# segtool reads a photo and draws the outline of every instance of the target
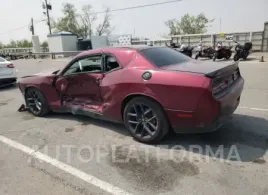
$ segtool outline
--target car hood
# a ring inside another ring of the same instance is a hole
[[[49,76],[54,75],[59,71],[61,70],[54,68],[51,69],[45,70],[34,74],[22,77],[23,78],[29,77],[44,76]]]
[[[161,67],[162,69],[174,71],[189,72],[191,73],[204,74],[204,75],[213,77],[214,76],[220,71],[224,71],[237,68],[238,64],[238,62],[225,62],[227,63],[219,62],[210,62],[204,61],[190,60],[192,61],[185,62],[178,64],[170,65]]]

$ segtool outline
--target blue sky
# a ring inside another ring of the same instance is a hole
[[[114,34],[134,34],[134,28],[136,36],[148,37],[153,39],[161,37],[161,35],[168,33],[168,28],[163,23],[169,19],[178,18],[187,13],[196,15],[202,12],[210,19],[215,18],[215,20],[208,29],[208,32],[220,32],[220,17],[222,20],[222,31],[227,32],[254,31],[263,30],[263,23],[268,20],[268,0],[186,0],[182,0],[181,2],[137,9],[111,13],[113,17],[112,23],[115,27]],[[27,27],[14,31],[9,31],[15,28],[21,27],[29,24],[32,16],[36,21],[46,17],[42,13],[42,0],[1,0],[0,23],[1,23],[0,36],[0,42],[7,43],[12,39],[16,40],[25,38],[30,40],[31,34]],[[47,0],[52,4],[53,8],[51,14],[54,19],[61,16],[62,3],[66,2],[75,3],[78,10],[85,4],[91,4],[95,11],[103,11],[103,5],[109,6],[112,9],[168,1],[166,0],[80,0]],[[36,24],[35,30],[41,41],[45,40],[49,30],[44,22]],[[103,15],[98,15],[100,20]]]

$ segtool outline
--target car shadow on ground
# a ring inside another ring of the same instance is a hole
[[[11,85],[3,86],[1,87],[0,85],[0,92],[5,91],[10,91],[14,90],[18,88],[18,85],[16,84],[9,84]]]
[[[251,161],[257,163],[265,163],[265,160],[262,159],[268,149],[268,121],[262,118],[255,117],[246,115],[234,114],[231,120],[223,126],[218,130],[214,132],[201,134],[171,134],[158,146],[160,147],[168,145],[169,148],[174,148],[178,145],[180,146],[179,149],[183,149],[196,153],[207,156],[219,158],[226,160],[235,161],[249,162]],[[219,152],[217,157],[217,151]],[[198,148],[200,149],[193,149]]]
[[[220,158],[224,160],[248,162],[264,163],[265,162],[262,158],[268,149],[268,122],[266,119],[246,115],[234,114],[231,120],[215,132],[200,134],[176,134],[171,132],[166,138],[154,147],[164,147],[170,149],[182,149],[186,151],[190,151],[196,153],[206,156]],[[88,117],[69,114],[62,114],[54,113],[47,116],[47,118],[57,118],[67,120],[75,120],[81,123],[81,125],[95,125],[121,134],[125,136],[130,136],[130,135],[124,125],[95,119]],[[199,148],[199,150],[191,150],[194,148]],[[235,154],[239,154],[238,158],[236,158]],[[217,150],[219,155],[217,157]]]
[[[90,125],[94,125],[100,127],[105,128],[112,131],[119,133],[126,136],[130,136],[130,135],[123,124],[110,122],[108,121],[100,120],[85,116],[79,115],[75,115],[67,113],[52,113],[45,117],[48,118],[54,119],[56,118],[66,120],[74,120],[80,123],[80,125],[85,126]]]

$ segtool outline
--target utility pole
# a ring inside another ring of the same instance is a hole
[[[31,18],[31,21],[30,30],[32,33],[32,35],[36,34],[34,32],[34,25],[33,18]]]
[[[47,10],[44,12],[43,12],[47,17],[47,24],[49,28],[49,34],[52,34],[51,30],[51,26],[50,19],[49,10],[52,10],[52,8],[51,4],[49,4],[48,5],[47,0],[45,0],[45,4],[43,4],[43,9]]]

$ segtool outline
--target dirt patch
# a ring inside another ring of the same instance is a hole
[[[1,106],[7,105],[7,103],[5,102],[1,102],[0,105]]]
[[[25,121],[34,119],[36,117],[34,115],[28,114],[29,115],[25,115],[21,118],[24,120],[25,120]]]
[[[259,158],[252,161],[254,163],[261,164],[265,164],[267,162],[263,159]]]
[[[8,102],[13,100],[15,98],[10,98],[12,99],[7,99],[1,102],[0,101],[0,106],[4,106],[8,104]]]
[[[109,154],[109,162],[111,166],[116,167],[120,174],[124,176],[127,180],[131,180],[139,186],[143,187],[145,189],[149,188],[151,191],[164,192],[172,190],[174,186],[178,185],[178,181],[184,177],[189,176],[193,176],[199,174],[199,168],[194,164],[186,160],[178,162],[170,159],[157,159],[156,156],[151,156],[145,155],[145,152],[141,151],[135,151],[135,156],[131,156],[129,152],[129,147],[120,147],[115,148],[117,149],[113,151],[113,154]]]
[[[72,128],[65,128],[65,132],[73,132],[75,130],[72,126]]]

